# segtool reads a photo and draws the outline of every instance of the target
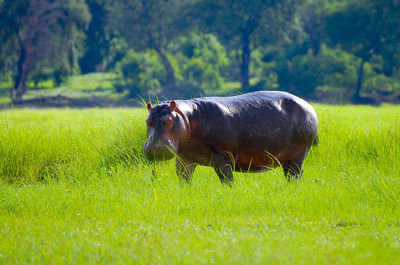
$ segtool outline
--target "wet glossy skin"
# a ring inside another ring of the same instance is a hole
[[[162,103],[154,107],[148,104],[149,115],[146,120],[148,131],[148,139],[144,148],[145,156],[151,160],[171,159],[177,154],[176,165],[177,174],[183,179],[189,180],[197,164],[212,166],[215,170],[222,182],[231,182],[233,178],[232,170],[239,171],[262,171],[281,164],[287,177],[300,177],[302,164],[311,146],[316,138],[318,127],[318,121],[314,109],[305,101],[288,93],[268,91],[261,91],[233,97],[220,97],[200,98],[189,100],[179,100]]]

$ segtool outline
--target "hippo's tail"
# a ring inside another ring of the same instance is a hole
[[[319,139],[318,135],[317,135],[314,140],[312,144],[312,145],[317,146],[319,143]]]

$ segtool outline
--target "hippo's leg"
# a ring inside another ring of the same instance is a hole
[[[293,179],[299,179],[301,176],[303,172],[304,171],[300,168],[302,167],[297,164],[299,164],[298,162],[290,161],[283,164],[282,165],[285,176],[289,182]]]
[[[282,163],[282,166],[285,176],[289,182],[293,179],[298,179],[302,176],[303,172],[302,167],[303,163],[308,152],[308,150],[305,150],[299,157],[299,158],[295,160],[289,161]]]
[[[213,154],[213,157],[212,164],[222,184],[227,184],[231,185],[234,180],[233,177],[232,168],[232,164],[231,160],[221,155],[217,154]]]
[[[192,163],[185,161],[178,157],[176,159],[176,172],[178,177],[180,178],[181,182],[190,182],[192,176],[195,168],[197,166],[193,163]]]

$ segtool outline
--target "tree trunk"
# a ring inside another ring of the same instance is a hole
[[[366,58],[362,58],[362,59],[358,72],[358,77],[356,86],[356,90],[353,98],[356,102],[361,97],[360,94],[361,88],[362,90],[363,82],[363,68],[366,60],[364,59]]]
[[[10,90],[9,92],[11,105],[13,105],[14,99],[14,89],[15,89],[13,85],[12,87],[11,85]]]
[[[311,39],[311,44],[312,42],[311,46],[313,54],[314,59],[316,57],[317,57],[320,52],[321,44],[319,40],[315,39]]]
[[[15,99],[15,102],[20,102],[22,99],[23,94],[26,92],[26,85],[28,77],[30,71],[30,67],[25,62],[21,76],[21,78],[19,84],[17,88]]]
[[[244,91],[248,91],[250,87],[249,78],[249,70],[251,53],[250,46],[250,34],[246,31],[245,30],[242,34],[242,50],[241,71],[241,78],[242,90]]]
[[[315,3],[311,3],[311,4],[308,11],[309,12],[308,17],[308,21],[307,19],[305,27],[305,31],[309,36],[310,40],[310,44],[313,55],[313,57],[317,57],[320,52],[321,44],[321,37],[318,31],[318,16],[316,12],[316,8]]]
[[[173,90],[177,89],[177,83],[175,75],[175,72],[170,61],[169,60],[167,56],[163,51],[160,46],[156,45],[153,46],[155,50],[158,54],[160,58],[167,75],[167,82],[164,88],[164,91],[168,94],[172,94]]]
[[[158,53],[161,59],[163,65],[165,69],[167,76],[167,86],[173,87],[177,85],[175,74],[174,70],[167,56],[160,50],[159,49]]]
[[[22,99],[22,97],[26,90],[26,85],[28,78],[28,76],[32,68],[31,67],[31,59],[29,55],[30,47],[28,46],[24,46],[22,42],[21,43],[21,48],[20,57],[18,63],[18,72],[15,84],[16,89],[15,102],[20,102]]]
[[[150,46],[156,51],[160,58],[167,75],[167,79],[166,84],[163,89],[166,94],[169,95],[174,94],[172,93],[177,87],[177,83],[175,75],[175,72],[167,56],[163,51],[161,44],[154,39],[152,34],[149,32],[147,33]]]
[[[26,49],[22,40],[17,30],[16,29],[16,34],[18,41],[20,50],[19,57],[17,63],[17,72],[15,76],[14,77],[14,85],[10,90],[10,97],[12,103],[14,99],[14,90],[18,89],[20,85],[22,78],[24,65],[26,60]]]

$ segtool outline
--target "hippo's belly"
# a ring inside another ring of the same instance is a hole
[[[229,154],[234,154],[234,158],[236,163],[234,169],[237,171],[243,171],[258,172],[267,170],[271,168],[279,167],[283,163],[292,159],[302,152],[307,145],[303,142],[298,140],[295,132],[287,130],[276,130],[274,131],[267,127],[264,131],[270,133],[259,134],[255,136],[249,137],[249,135],[243,135],[239,137],[234,137],[226,147],[224,151],[223,149],[218,150],[228,156],[232,156]]]
[[[234,170],[237,171],[260,172],[268,170],[272,168],[279,167],[283,163],[290,160],[298,155],[304,148],[304,146],[296,146],[292,148],[284,148],[279,150],[273,149],[261,148],[261,147],[256,150],[252,149],[244,150],[236,154],[235,161],[235,165]]]
[[[245,149],[237,150],[235,154],[235,162],[236,162],[234,167],[235,171],[248,171],[255,172],[264,171],[270,168],[273,168],[279,166],[280,155],[278,151],[274,149],[268,148],[259,144],[258,146],[249,146]]]

